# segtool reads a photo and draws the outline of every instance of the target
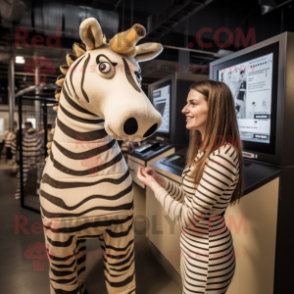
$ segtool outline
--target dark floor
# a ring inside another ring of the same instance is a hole
[[[37,223],[41,224],[41,219],[39,214],[20,207],[20,200],[14,200],[14,192],[16,188],[16,179],[9,176],[10,171],[9,167],[0,162],[0,207],[1,223],[0,234],[1,238],[0,263],[0,294],[49,294],[48,261],[45,261],[45,268],[39,267],[40,271],[36,271],[32,260],[26,259],[23,255],[29,245],[33,245],[37,242],[44,242],[43,230],[39,229]],[[168,294],[180,294],[181,290],[159,264],[149,249],[147,239],[144,234],[136,235],[135,243],[136,257],[135,261],[136,269],[136,273],[137,293],[142,294],[153,293]],[[86,286],[89,294],[107,294],[103,276],[103,264],[102,260],[95,257],[95,252],[100,251],[99,240],[88,240],[87,243],[88,256],[93,258],[87,258],[87,271]]]

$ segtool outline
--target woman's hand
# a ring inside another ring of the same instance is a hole
[[[168,182],[168,180],[164,177],[161,176],[155,172],[155,171],[148,167],[147,168],[146,166],[145,171],[155,179],[159,185],[165,189],[166,189]]]
[[[155,179],[155,181],[159,182],[158,181],[157,177],[158,177],[157,173],[155,171],[148,167],[144,168],[146,169],[141,169],[143,170],[149,175]]]
[[[146,168],[144,169],[141,167],[138,168],[137,177],[139,180],[141,182],[152,189],[154,191],[156,190],[154,189],[161,187],[161,186],[157,181],[157,176],[158,176],[155,171],[154,171],[150,168]]]

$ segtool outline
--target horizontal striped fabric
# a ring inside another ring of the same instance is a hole
[[[136,289],[135,276],[135,264],[133,220],[133,189],[131,176],[117,141],[107,135],[104,126],[104,120],[100,118],[81,107],[75,94],[83,84],[73,82],[74,75],[69,74],[65,80],[60,101],[50,155],[46,163],[43,173],[39,196],[41,207],[41,214],[45,232],[45,241],[50,258],[50,293],[86,294],[85,284],[86,260],[87,253],[86,239],[99,239],[102,250],[100,257],[104,264],[104,276],[108,293],[118,293],[135,294]],[[89,54],[80,57],[74,67],[79,66],[86,68],[89,60]],[[83,101],[87,98],[80,93]],[[82,76],[87,71],[83,70]],[[102,274],[97,272],[97,277]]]
[[[5,138],[5,142],[4,146],[7,148],[11,148],[11,145],[13,141],[14,141],[16,137],[15,133],[10,131],[11,132],[8,132]]]
[[[203,293],[218,294],[225,293],[233,277],[235,269],[235,263],[233,242],[231,234],[228,229],[222,216],[229,204],[234,191],[239,179],[239,169],[238,156],[236,151],[231,144],[226,144],[210,154],[207,161],[202,178],[199,185],[194,186],[193,180],[190,176],[194,166],[189,166],[183,171],[181,186],[177,186],[169,181],[166,188],[159,188],[155,191],[155,195],[170,217],[178,224],[182,227],[180,240],[181,252],[181,270],[183,286],[183,293]],[[202,151],[195,159],[197,163],[204,154]]]
[[[40,182],[41,172],[41,160],[42,160],[41,156],[43,153],[43,140],[41,136],[37,134],[36,130],[30,127],[24,135],[22,141],[22,149],[23,163],[22,161],[23,169],[23,189],[27,184],[28,180],[32,181],[36,181],[36,191],[38,186],[37,181]],[[15,198],[20,198],[21,194],[20,170],[20,167],[18,169],[17,175],[18,183],[17,189],[15,193]],[[28,179],[28,173],[32,167],[37,168],[37,179]],[[16,154],[18,146],[17,145],[17,140],[16,135],[11,145],[13,155]]]

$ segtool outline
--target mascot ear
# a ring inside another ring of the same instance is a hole
[[[157,43],[146,43],[138,45],[134,48],[136,49],[136,53],[135,58],[138,62],[142,62],[151,60],[158,56],[163,50],[163,46],[161,44]]]
[[[95,48],[98,48],[102,46],[106,43],[106,38],[104,38],[101,27],[95,18],[89,18],[85,20],[80,24],[79,33],[81,39],[86,46],[86,50],[91,50]]]

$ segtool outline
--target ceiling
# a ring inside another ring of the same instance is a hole
[[[228,28],[234,35],[237,28],[241,28],[245,36],[251,28],[255,31],[256,43],[285,31],[294,31],[294,2],[284,0],[275,0],[276,8],[262,16],[260,3],[267,4],[269,0],[227,0],[194,0],[150,0],[146,1],[132,0],[75,0],[53,1],[45,0],[37,1],[23,0],[24,6],[23,14],[11,14],[15,19],[11,22],[3,17],[3,4],[16,2],[11,0],[0,0],[0,8],[2,15],[0,26],[0,95],[2,102],[7,103],[8,69],[8,60],[10,52],[16,56],[23,56],[26,63],[37,56],[42,56],[51,60],[55,72],[46,76],[46,83],[54,83],[60,73],[59,66],[65,63],[65,55],[70,52],[73,42],[79,41],[77,35],[69,34],[70,29],[78,33],[78,25],[82,20],[84,16],[96,12],[106,20],[101,24],[103,30],[107,32],[107,38],[110,39],[115,32],[128,29],[134,23],[142,23],[148,30],[146,41],[158,41],[164,45],[205,51],[201,52],[190,52],[188,58],[191,65],[207,65],[217,57],[204,52],[217,53],[221,48],[215,44],[213,34],[220,28]],[[148,84],[173,72],[179,61],[179,50],[165,48],[164,52],[153,62],[142,63],[143,86],[147,88]],[[29,34],[27,39],[29,44],[34,36],[38,33],[46,38],[50,34],[55,34],[55,22],[58,17],[61,22],[61,39],[59,48],[50,48],[44,45],[42,48],[26,47],[21,44],[16,47],[15,42],[15,30],[20,24],[28,30]],[[16,92],[34,84],[34,73],[26,70],[24,64],[15,64],[15,80]],[[202,48],[195,38],[198,31],[204,28],[211,28],[211,33],[202,34],[202,42],[212,42],[213,46],[209,48]],[[178,11],[188,3],[198,3],[201,9],[190,16],[188,11]],[[169,24],[168,29],[159,31],[157,27],[165,21]],[[224,32],[218,36],[220,41],[225,43],[228,37]],[[242,43],[238,49],[233,45],[225,49],[230,52],[242,49]],[[73,11],[78,14],[79,20],[73,17]],[[156,29],[160,34],[149,34]],[[173,13],[176,9],[177,14]]]

